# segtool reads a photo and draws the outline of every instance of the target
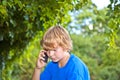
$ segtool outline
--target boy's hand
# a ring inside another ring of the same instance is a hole
[[[41,69],[46,65],[45,58],[44,59],[45,55],[46,54],[43,54],[47,52],[45,50],[41,50],[38,57],[37,61],[36,66],[37,69]]]

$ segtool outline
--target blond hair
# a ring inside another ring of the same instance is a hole
[[[41,41],[41,45],[43,48],[43,49],[47,50],[51,50],[58,46],[60,46],[64,49],[70,51],[72,48],[72,41],[69,34],[67,30],[61,26],[57,26],[59,25],[51,27],[50,27],[46,33],[44,35]]]

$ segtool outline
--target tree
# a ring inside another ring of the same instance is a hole
[[[115,43],[118,41],[115,41],[119,38],[120,32],[120,12],[119,14],[120,9],[120,5],[119,0],[109,0],[112,2],[107,6],[109,7],[99,10],[97,9],[96,5],[91,2],[90,1],[87,5],[83,6],[78,12],[80,13],[75,17],[76,21],[76,25],[74,26],[70,26],[71,30],[74,28],[77,30],[75,31],[80,30],[84,35],[88,35],[88,36],[92,35],[96,35],[101,34],[106,35],[107,38],[109,43],[109,46],[116,47],[120,47],[116,45],[119,45]]]
[[[111,31],[109,35],[110,39],[110,46],[115,48],[119,48],[120,46],[117,44],[118,40],[116,40],[120,38],[119,34],[120,36],[120,1],[118,0],[110,0],[111,3],[110,3],[108,7],[110,10],[109,10],[107,15],[109,16],[108,26],[111,30]]]
[[[107,14],[108,9],[107,8],[99,10],[98,10],[96,5],[91,2],[88,3],[88,4],[82,7],[83,8],[78,11],[78,15],[75,16],[76,21],[75,24],[77,25],[73,26],[69,26],[72,28],[76,28],[74,29],[78,30],[82,31],[80,32],[87,36],[88,34],[88,36],[93,35],[100,34],[104,34],[109,31],[108,26],[106,23],[108,22],[108,17],[110,16],[106,16]]]

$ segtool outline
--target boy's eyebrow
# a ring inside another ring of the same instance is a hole
[[[45,49],[43,50],[50,51],[55,49]]]
[[[44,49],[47,51],[53,51],[57,49],[59,47],[56,47],[52,49]]]

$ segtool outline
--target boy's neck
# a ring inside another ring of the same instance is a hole
[[[58,63],[58,65],[60,68],[65,66],[67,63],[70,57],[70,55],[67,51],[67,53]]]

